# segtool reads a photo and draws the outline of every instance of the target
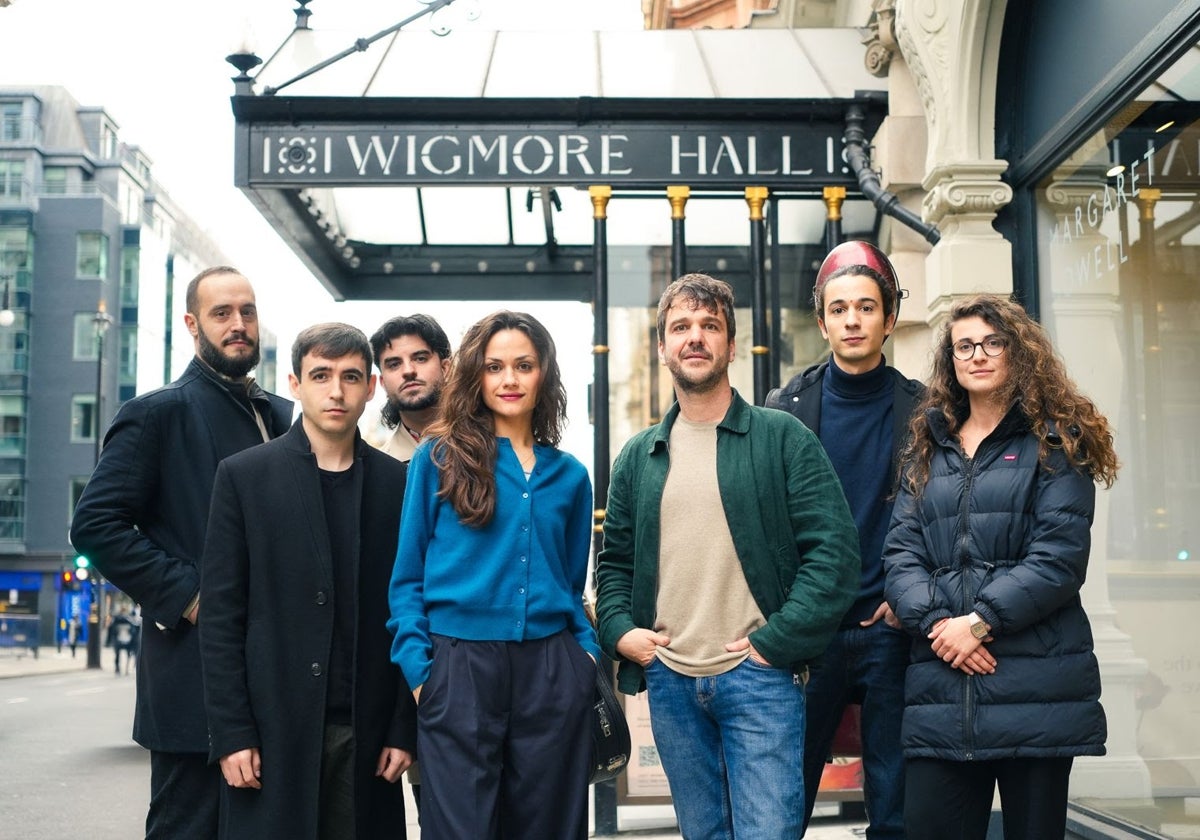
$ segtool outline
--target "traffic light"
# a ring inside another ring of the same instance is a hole
[[[89,568],[90,562],[87,557],[80,555],[75,557],[75,561],[74,561],[76,569],[85,569]]]
[[[75,572],[70,569],[63,569],[60,576],[61,589],[65,592],[77,589],[77,580]]]

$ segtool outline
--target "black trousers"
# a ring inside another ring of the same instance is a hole
[[[151,751],[151,796],[146,822],[146,840],[214,840],[218,835],[218,813],[222,776],[218,765],[209,765],[206,753],[172,753]]]
[[[985,840],[995,788],[999,788],[1005,840],[1062,840],[1065,834],[1069,778],[1073,759],[1068,758],[1024,758],[963,762],[921,758],[906,760],[905,815],[906,836],[926,840]]]
[[[545,639],[520,642],[467,641],[434,636],[433,665],[418,704],[418,752],[421,762],[421,840],[527,840],[531,838],[584,839],[587,833],[587,781],[590,752],[589,712],[595,678],[595,664],[567,630]]]

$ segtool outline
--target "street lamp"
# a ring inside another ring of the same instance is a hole
[[[93,414],[94,450],[94,463],[98,465],[101,449],[101,430],[103,397],[104,343],[105,334],[113,322],[113,318],[106,312],[106,302],[101,299],[93,319],[97,348],[97,366],[95,402]],[[88,618],[87,665],[88,669],[97,669],[101,668],[100,653],[100,641],[101,601],[103,597],[104,581],[98,571],[93,576],[91,581],[93,596]]]

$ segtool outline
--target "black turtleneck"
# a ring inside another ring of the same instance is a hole
[[[893,506],[889,498],[892,485],[893,419],[893,381],[883,361],[871,371],[859,375],[844,373],[831,358],[822,383],[820,439],[840,480],[859,532],[862,563],[859,597],[843,619],[842,627],[856,626],[859,621],[870,617],[883,600],[884,576],[881,554]]]

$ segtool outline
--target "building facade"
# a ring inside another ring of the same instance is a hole
[[[117,123],[103,108],[82,106],[62,87],[0,88],[0,480],[0,644],[51,644],[65,633],[71,617],[88,608],[89,585],[64,580],[62,571],[75,569],[75,555],[67,537],[74,506],[99,454],[99,441],[121,402],[165,383],[179,373],[194,354],[182,318],[185,284],[204,266],[227,263],[220,250],[152,178],[152,161],[142,149],[122,141]],[[274,367],[274,342],[264,335],[264,365]],[[259,371],[272,382],[275,373]]]
[[[1099,493],[1085,603],[1094,626],[1110,729],[1107,756],[1078,760],[1072,779],[1073,825],[1107,836],[1200,836],[1195,802],[1200,790],[1200,662],[1182,632],[1200,594],[1194,515],[1200,507],[1200,379],[1193,364],[1200,349],[1200,2],[1124,2],[875,0],[869,3],[792,0],[714,3],[645,0],[648,26],[720,26],[732,16],[748,27],[806,26],[808,21],[863,27],[866,64],[888,81],[888,114],[872,143],[883,185],[942,234],[932,249],[912,231],[886,218],[878,234],[911,294],[889,356],[911,375],[924,375],[930,340],[954,298],[979,291],[1014,293],[1050,330],[1071,374],[1113,422],[1124,470],[1113,490]]]

